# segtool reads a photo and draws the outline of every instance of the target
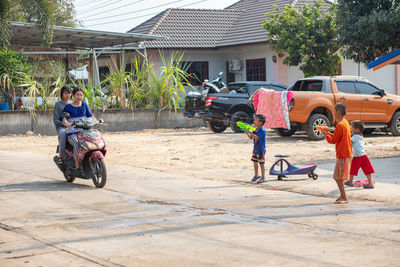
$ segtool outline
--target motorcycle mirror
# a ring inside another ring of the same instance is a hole
[[[219,75],[222,76],[223,74],[223,72],[219,72]]]

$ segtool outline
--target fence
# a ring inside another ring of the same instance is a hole
[[[190,120],[183,117],[183,110],[178,110],[178,112],[169,112],[167,111],[161,112],[160,118],[157,124],[156,123],[157,110],[141,109],[137,109],[133,111],[119,110],[94,111],[94,113],[97,118],[103,118],[105,124],[101,128],[106,131],[133,131],[145,129],[166,128],[186,128],[200,126],[205,126],[202,120]],[[53,121],[52,111],[40,111],[36,112],[36,120],[32,118],[28,112],[24,111],[0,111],[0,136],[14,134],[24,134],[28,131],[43,135],[55,135],[56,133]]]

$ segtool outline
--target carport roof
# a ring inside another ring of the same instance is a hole
[[[134,33],[122,33],[101,31],[54,26],[53,41],[50,47],[78,49],[99,48],[121,45],[134,44],[135,47],[139,41],[162,40],[166,38],[166,37],[148,34]],[[42,46],[42,40],[40,31],[36,24],[20,22],[12,22],[12,33],[11,44],[30,46]]]
[[[392,64],[400,64],[400,49],[397,49],[390,53],[383,56],[368,64],[368,68],[371,69],[371,67],[374,71],[379,69],[387,65]]]

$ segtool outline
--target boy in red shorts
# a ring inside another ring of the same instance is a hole
[[[265,122],[265,116],[260,114],[255,116],[254,124],[256,127],[256,131],[252,132],[247,129],[243,131],[248,135],[249,138],[254,140],[254,145],[253,152],[251,160],[253,161],[254,165],[254,170],[255,174],[251,182],[254,183],[263,183],[265,180],[265,165],[264,167],[265,159],[265,150],[266,152],[265,143],[265,138],[266,132],[263,126]],[[261,173],[261,178],[258,174],[258,165],[260,165]]]
[[[373,189],[374,187],[371,176],[371,174],[375,172],[369,159],[365,151],[364,145],[365,145],[362,133],[364,129],[364,123],[360,121],[353,121],[351,125],[351,130],[353,134],[351,138],[353,146],[353,157],[350,172],[350,176],[349,181],[345,183],[348,186],[353,187],[353,178],[358,175],[358,172],[361,167],[368,180],[368,184],[363,187],[366,189]]]
[[[344,204],[349,203],[345,192],[344,185],[344,181],[348,180],[353,152],[352,150],[351,137],[351,130],[349,122],[343,117],[346,115],[347,109],[345,103],[337,103],[334,108],[334,121],[337,121],[337,125],[333,134],[326,131],[322,131],[328,143],[335,144],[336,156],[336,163],[334,171],[333,178],[336,182],[338,186],[340,192],[340,196],[335,202],[335,204]]]

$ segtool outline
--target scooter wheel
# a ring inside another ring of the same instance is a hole
[[[68,174],[64,172],[64,174],[63,172],[66,181],[70,183],[73,183],[76,178],[76,177],[70,174]]]
[[[105,186],[107,178],[107,176],[106,167],[104,161],[101,159],[99,159],[94,162],[95,172],[96,173],[92,174],[92,178],[93,182],[97,188],[101,188]]]

